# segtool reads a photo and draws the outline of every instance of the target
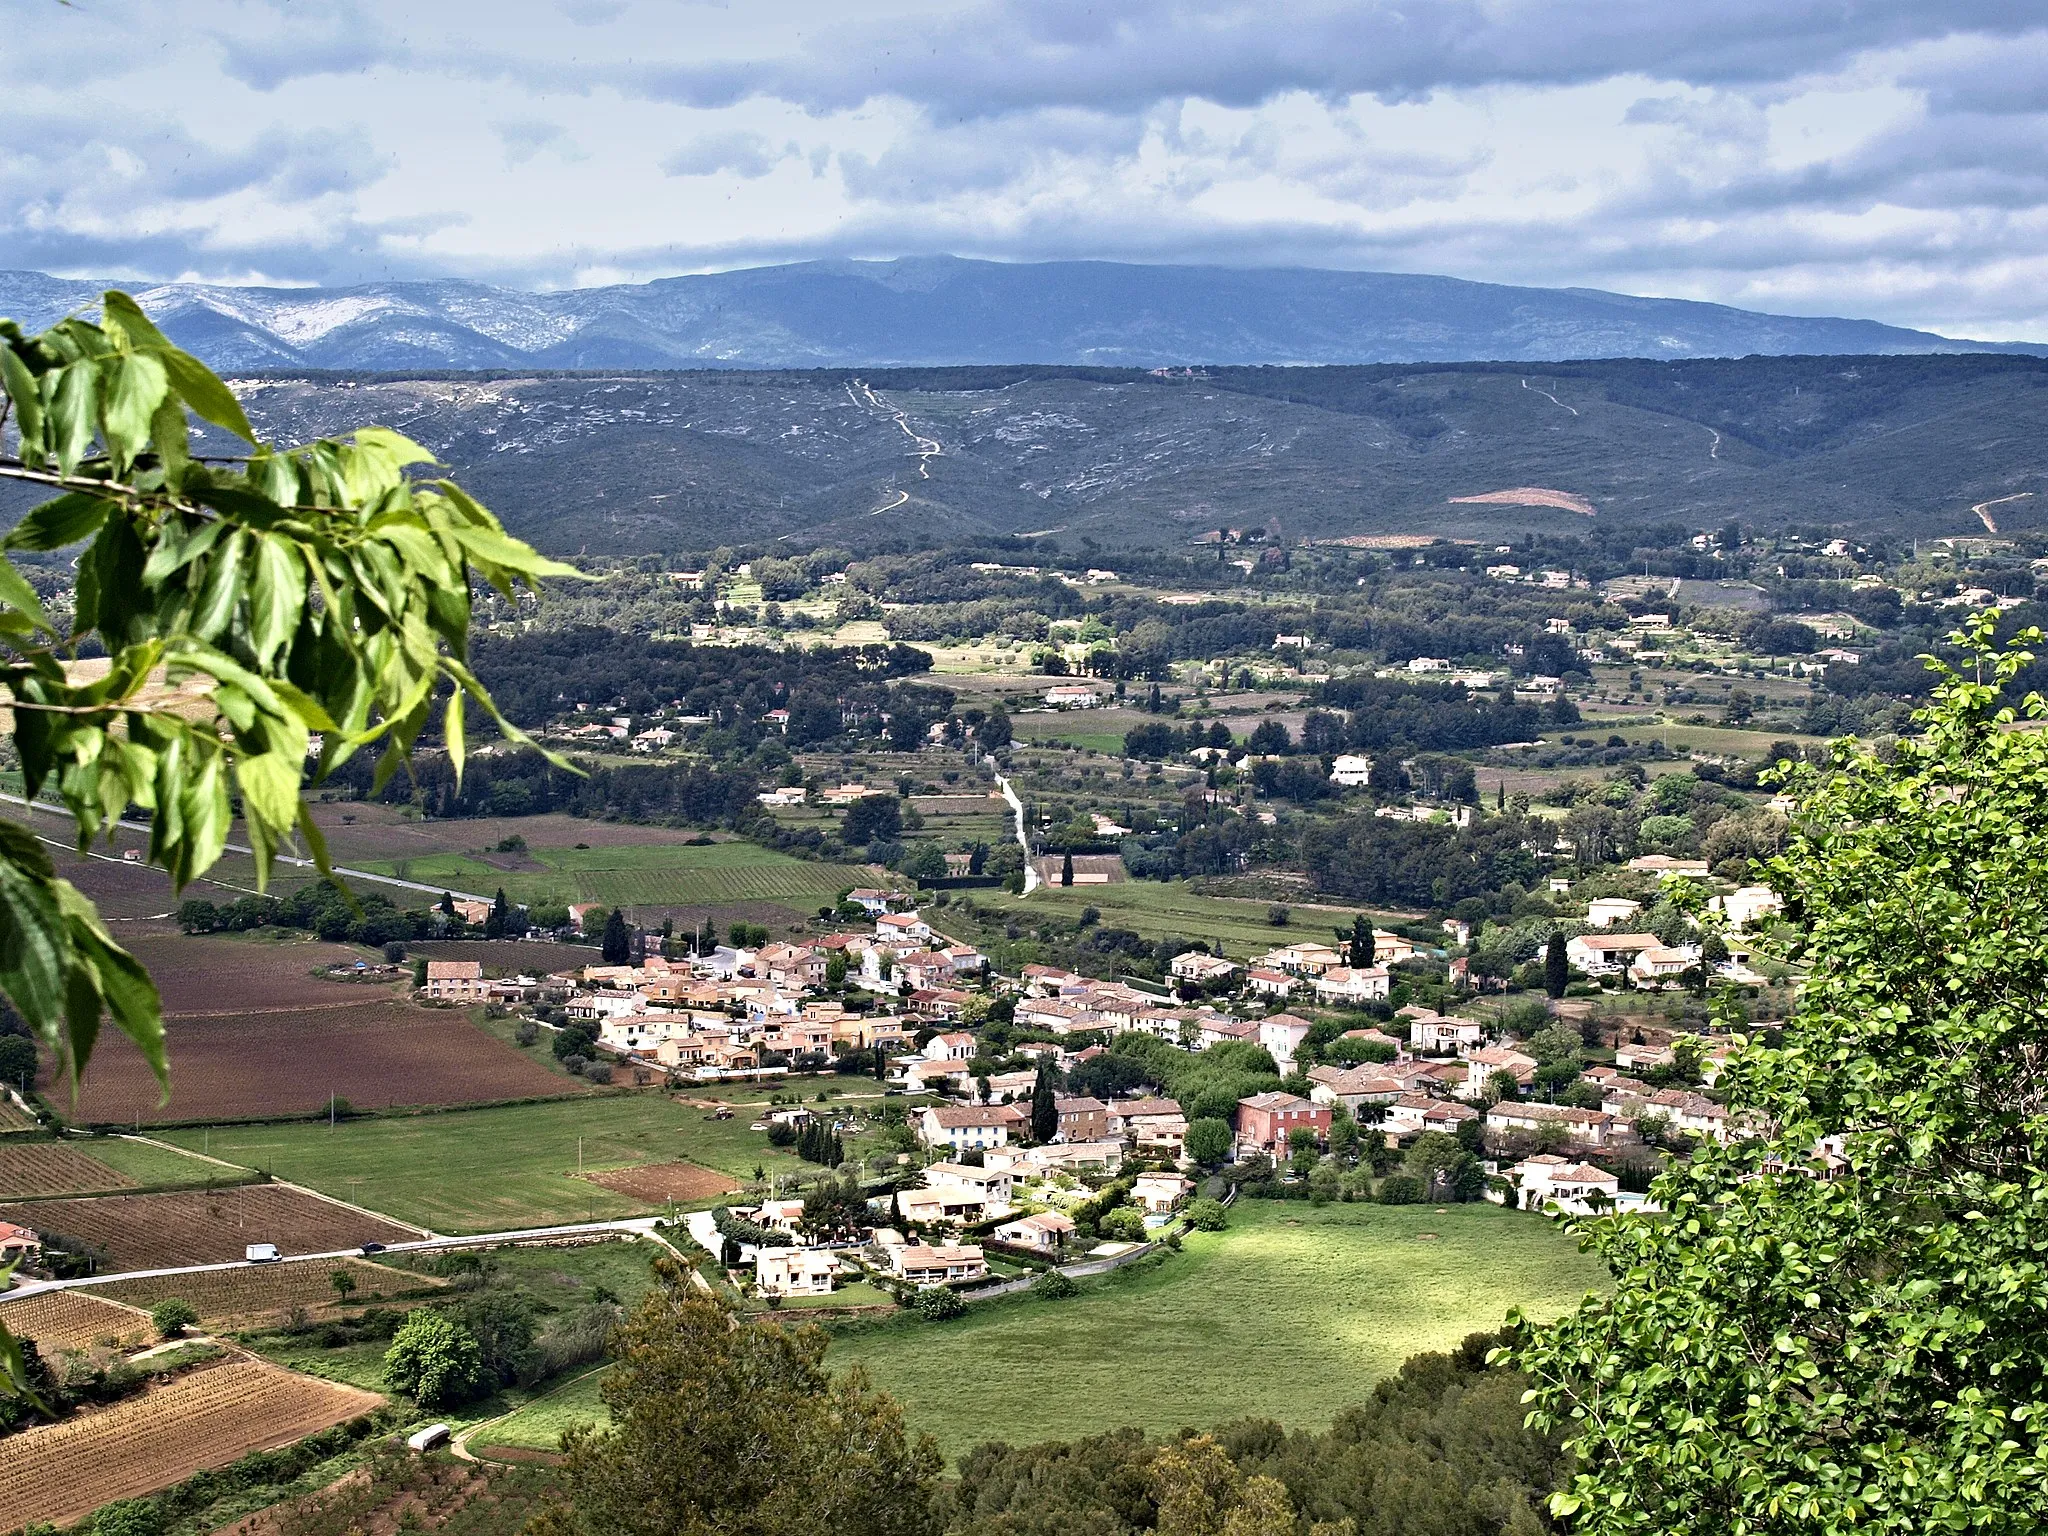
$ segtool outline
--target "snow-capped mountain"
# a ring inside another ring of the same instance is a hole
[[[128,287],[173,338],[217,367],[238,371],[311,368],[378,371],[720,367],[777,368],[1018,363],[1151,367],[1180,364],[1334,363],[2037,350],[1955,340],[1863,320],[1776,316],[1690,301],[1638,298],[1587,289],[1538,289],[1396,274],[1070,262],[1011,264],[945,258],[818,262],[537,294],[460,281],[389,282],[326,290],[56,279],[37,272],[0,272],[0,313],[34,330],[95,303],[104,287]]]

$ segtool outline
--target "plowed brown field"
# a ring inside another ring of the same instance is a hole
[[[15,1336],[34,1339],[47,1360],[61,1350],[84,1350],[106,1339],[121,1343],[139,1343],[151,1336],[151,1323],[143,1313],[79,1289],[46,1292],[0,1303],[0,1319]]]
[[[354,1304],[381,1302],[407,1294],[440,1290],[447,1282],[436,1277],[414,1274],[356,1258],[325,1262],[265,1264],[176,1275],[138,1277],[93,1287],[93,1292],[145,1309],[173,1296],[192,1304],[208,1327],[248,1327],[278,1320],[298,1306],[314,1311],[338,1302],[331,1275],[345,1270],[355,1282]]]
[[[235,1359],[181,1376],[164,1386],[101,1410],[9,1436],[6,1457],[0,1457],[0,1508],[11,1523],[71,1522],[112,1501],[149,1493],[206,1468],[224,1465],[250,1451],[276,1447],[371,1410],[383,1402],[377,1395],[295,1374],[251,1359]]]
[[[658,1205],[669,1201],[690,1202],[737,1190],[742,1186],[727,1175],[684,1161],[646,1165],[585,1175],[589,1182],[651,1205]]]
[[[79,1149],[58,1142],[0,1142],[0,1197],[34,1196],[119,1190],[134,1187],[133,1180]]]
[[[388,1243],[415,1240],[421,1233],[383,1218],[368,1216],[281,1184],[262,1184],[212,1191],[194,1191],[0,1204],[0,1219],[79,1241],[103,1253],[106,1272],[240,1261],[248,1243],[275,1242],[286,1254],[327,1252],[374,1241]]]

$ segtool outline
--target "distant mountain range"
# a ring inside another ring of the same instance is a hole
[[[0,270],[0,313],[33,330],[94,303],[104,287],[128,287],[177,343],[225,370],[777,369],[1030,363],[1150,368],[1186,364],[1330,364],[1985,352],[2048,353],[2048,347],[1963,341],[1862,320],[1776,316],[1692,301],[1633,297],[1589,289],[1541,289],[1399,274],[1072,262],[1011,264],[938,257],[816,262],[553,293],[528,293],[459,281],[389,282],[326,290],[71,280]]]

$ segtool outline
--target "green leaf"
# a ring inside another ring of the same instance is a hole
[[[118,468],[127,466],[150,443],[153,417],[169,392],[168,378],[161,363],[148,353],[118,353],[104,361],[99,369],[102,388],[101,425],[103,439]]]
[[[54,881],[57,903],[65,918],[78,968],[90,974],[93,994],[116,1026],[138,1047],[163,1090],[162,1103],[169,1100],[169,1077],[159,993],[144,967],[112,938],[91,902],[66,880]],[[76,1067],[82,1071],[92,1051],[89,1040],[81,1051],[74,1045]]]
[[[42,464],[45,417],[42,397],[35,378],[14,347],[0,344],[0,383],[13,403],[15,422],[20,436],[22,458],[31,468]]]
[[[36,626],[54,633],[44,610],[33,589],[14,566],[4,558],[0,556],[0,601],[28,616]]]
[[[44,551],[62,548],[87,538],[98,530],[110,510],[108,501],[91,493],[71,492],[35,507],[0,541],[0,548]]]
[[[573,567],[540,555],[523,542],[491,529],[472,526],[450,528],[450,533],[471,557],[482,564],[501,568],[523,576],[586,579],[584,573]]]
[[[61,473],[70,476],[86,458],[92,442],[98,413],[97,364],[94,360],[82,360],[66,366],[58,375],[48,415],[55,438],[55,453]]]
[[[238,400],[222,381],[195,358],[175,348],[166,348],[160,355],[172,386],[193,412],[209,423],[231,432],[252,445],[258,440]]]
[[[131,296],[119,290],[106,290],[102,297],[103,326],[111,334],[126,341],[131,349],[170,349],[171,343],[154,325]]]
[[[444,743],[457,786],[459,787],[466,759],[464,708],[465,690],[459,684],[451,692],[446,707],[444,719]]]

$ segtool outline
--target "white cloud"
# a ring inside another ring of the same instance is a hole
[[[1987,336],[2048,336],[2048,22],[2035,0],[1705,0],[1679,7],[1628,0],[1300,0],[1283,11],[1247,0],[870,0],[857,9],[811,0],[761,8],[698,0],[562,0],[549,7],[360,0],[99,0],[14,13],[10,91],[0,98],[0,263],[76,274],[336,282],[433,274],[550,286],[818,256],[922,254],[1380,267],[1499,281],[1598,286],[1805,312],[1848,313]]]

